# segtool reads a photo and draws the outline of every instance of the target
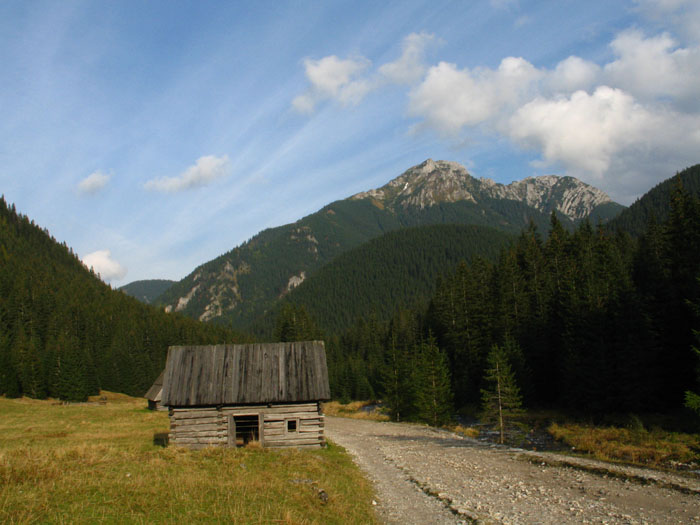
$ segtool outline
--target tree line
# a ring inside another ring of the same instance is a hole
[[[177,315],[172,315],[143,304],[119,291],[113,290],[83,265],[76,255],[64,244],[59,244],[50,235],[6,203],[4,196],[0,201],[0,394],[13,397],[24,395],[35,398],[53,397],[68,400],[81,401],[103,389],[135,395],[143,395],[164,366],[168,346],[175,344],[202,344],[240,341],[242,337],[221,326],[206,324]]]

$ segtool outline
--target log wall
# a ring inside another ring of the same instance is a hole
[[[261,405],[185,408],[174,408],[170,410],[170,431],[169,442],[174,445],[192,448],[203,448],[209,446],[235,446],[235,431],[232,424],[235,416],[257,416],[259,420],[259,439],[262,447],[320,447],[325,445],[324,430],[324,417],[321,413],[320,403],[302,403],[296,404]]]

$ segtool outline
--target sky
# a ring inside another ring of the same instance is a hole
[[[0,194],[74,252],[114,287],[142,279],[182,279],[200,265],[236,247],[264,229],[293,222],[338,199],[380,186],[428,158],[460,162],[474,175],[504,183],[544,174],[572,175],[607,192],[613,200],[628,205],[659,182],[700,161],[700,3],[696,0],[550,0],[252,1],[248,2],[107,0],[5,0],[0,3]]]

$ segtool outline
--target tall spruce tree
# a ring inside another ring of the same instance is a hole
[[[417,414],[419,419],[437,427],[449,423],[452,419],[454,410],[453,405],[453,397],[450,384],[450,376],[446,356],[438,347],[435,338],[431,335],[426,342],[420,344],[418,348],[420,368],[417,372],[416,397]]]
[[[516,351],[512,346],[516,344],[510,339],[502,346],[494,345],[488,357],[488,366],[484,379],[487,388],[482,389],[483,414],[486,421],[496,423],[500,433],[500,443],[503,444],[506,425],[509,418],[520,412],[522,401],[515,377],[508,360],[508,354]]]

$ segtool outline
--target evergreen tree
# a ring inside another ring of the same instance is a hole
[[[700,394],[689,390],[685,392],[685,406],[695,412],[700,416]],[[698,318],[700,318],[700,303],[691,303],[691,306]],[[700,386],[700,361],[696,366],[697,381],[696,386]],[[700,359],[700,349],[694,345],[692,348],[698,359]],[[697,341],[700,342],[700,330],[692,330]],[[699,283],[700,279],[698,279]]]
[[[411,360],[405,349],[398,341],[398,335],[392,326],[389,338],[383,377],[383,386],[384,392],[383,401],[393,421],[400,422],[411,414],[413,397],[414,384],[413,380],[414,374],[411,368]]]
[[[316,325],[307,312],[304,306],[298,306],[290,303],[286,303],[280,312],[277,318],[274,336],[276,341],[285,342],[315,340],[320,338],[320,333]]]
[[[428,340],[420,345],[418,349],[420,360],[420,367],[417,372],[416,399],[417,415],[419,419],[437,427],[447,424],[452,420],[453,412],[453,397],[450,384],[450,376],[446,356],[438,347],[434,337],[429,336]]]
[[[521,409],[522,401],[515,377],[508,360],[509,349],[514,343],[509,340],[502,346],[494,345],[488,357],[488,366],[484,379],[487,386],[482,391],[482,400],[485,420],[497,423],[500,434],[500,443],[504,444],[504,431],[508,418],[518,413]]]

